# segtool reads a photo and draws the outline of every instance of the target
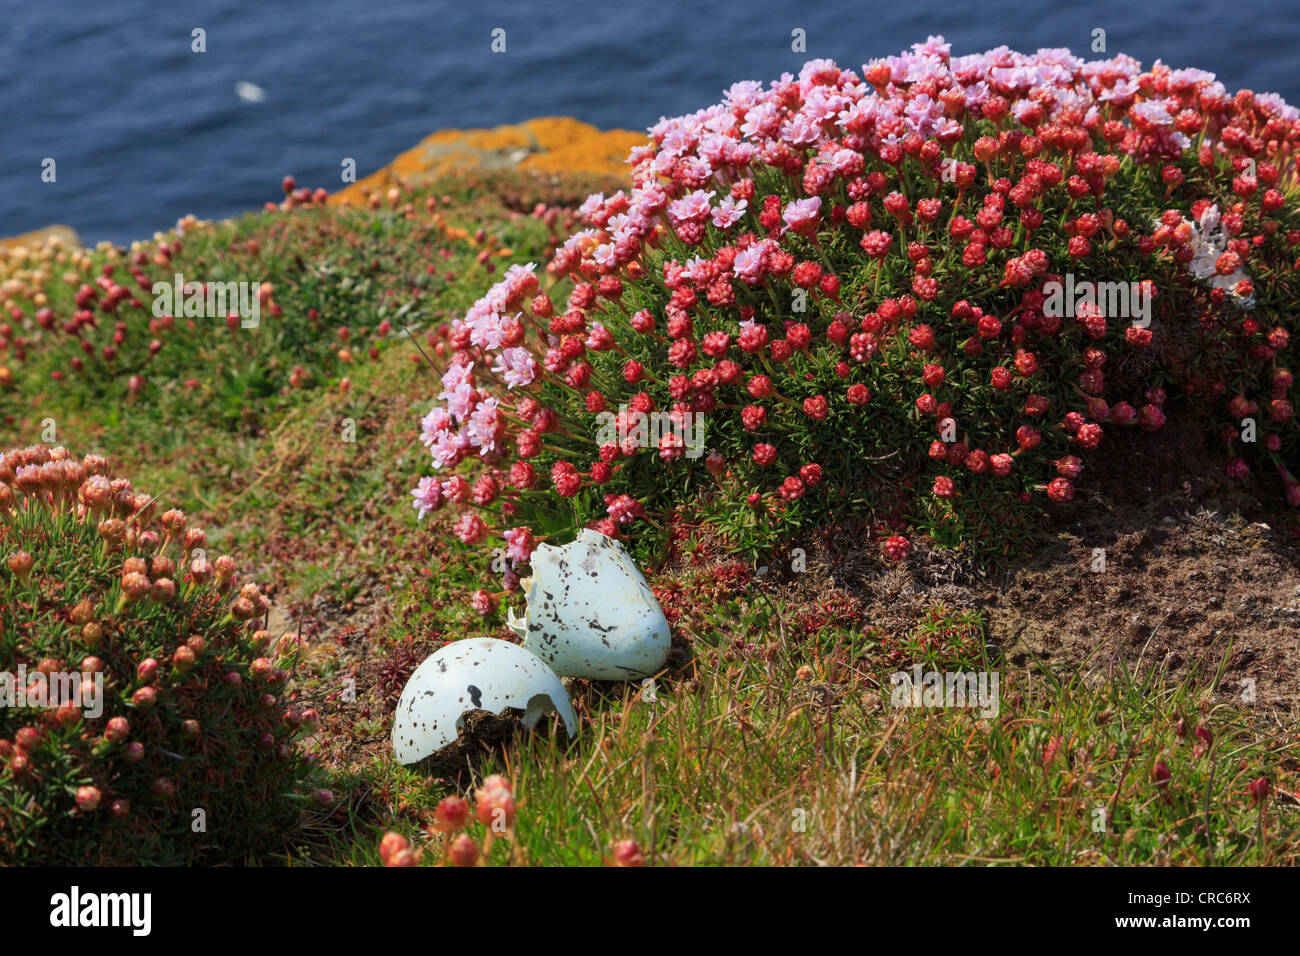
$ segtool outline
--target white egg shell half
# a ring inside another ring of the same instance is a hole
[[[444,646],[419,665],[402,691],[396,710],[391,740],[399,764],[411,764],[437,751],[457,739],[466,712],[480,710],[497,713],[511,707],[524,710],[523,725],[530,730],[548,708],[559,712],[570,738],[576,734],[577,723],[568,696],[558,676],[533,653],[508,641],[491,638],[460,639]]]
[[[609,680],[638,680],[653,675],[664,665],[671,643],[670,628],[662,610],[635,563],[621,543],[599,532],[583,528],[573,542],[563,546],[539,545],[531,557],[532,578],[526,585],[527,610],[522,618],[510,613],[509,626],[523,638],[523,643],[561,676]]]

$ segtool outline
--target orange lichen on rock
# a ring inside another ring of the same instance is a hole
[[[63,225],[52,225],[17,236],[0,239],[0,247],[8,248],[23,247],[36,247],[44,245],[50,237],[57,237],[64,247],[73,249],[80,248],[82,244],[76,232],[70,227]]]
[[[385,167],[329,197],[332,204],[363,204],[367,193],[394,185],[398,180],[413,185],[455,170],[517,168],[534,170],[623,174],[628,170],[624,162],[631,147],[647,143],[646,135],[626,130],[602,130],[571,118],[546,116],[519,124],[474,130],[443,130],[435,133]]]

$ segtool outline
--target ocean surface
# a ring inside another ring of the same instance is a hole
[[[544,115],[571,115],[602,127],[644,128],[658,119],[709,105],[737,79],[770,80],[814,57],[827,57],[852,68],[941,33],[960,55],[1005,44],[1021,51],[1063,46],[1089,58],[1095,29],[1105,30],[1106,52],[1212,71],[1230,88],[1275,92],[1300,105],[1300,4],[1295,0],[1096,2],[1044,3],[1027,0],[797,3],[661,0],[657,3],[398,0],[239,0],[190,4],[160,0],[5,0],[0,28],[0,236],[58,223],[72,225],[86,241],[146,238],[188,212],[205,218],[230,216],[280,197],[280,177],[292,173],[301,185],[339,189],[342,159],[354,158],[360,178],[439,128],[492,126]],[[794,29],[805,30],[807,53],[791,52]],[[492,53],[492,32],[505,29],[506,52]],[[55,159],[55,183],[40,179],[44,159]],[[205,31],[206,52],[192,52],[193,30]]]

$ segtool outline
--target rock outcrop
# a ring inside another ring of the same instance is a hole
[[[8,238],[0,238],[0,247],[11,248],[22,246],[32,247],[41,245],[52,236],[57,236],[64,247],[76,249],[82,246],[80,238],[72,228],[65,225],[52,225],[20,235]]]
[[[602,130],[571,118],[543,117],[518,124],[471,130],[442,130],[431,135],[388,165],[331,196],[330,203],[359,205],[366,193],[384,188],[400,178],[409,184],[417,184],[454,170],[478,168],[490,169],[505,168],[621,174],[627,170],[624,160],[632,147],[647,142],[645,134],[624,130]]]

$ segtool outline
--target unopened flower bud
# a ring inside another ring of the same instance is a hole
[[[250,620],[257,616],[258,610],[254,602],[244,597],[239,597],[231,605],[231,613],[237,620],[246,621]]]
[[[157,690],[151,686],[147,686],[137,689],[132,696],[132,702],[138,707],[142,709],[150,709],[156,704],[157,696]]]
[[[8,566],[12,573],[21,580],[27,580],[30,576],[34,566],[34,559],[25,551],[19,550],[9,555],[7,561]]]
[[[104,734],[105,739],[112,743],[120,743],[126,740],[130,732],[130,728],[129,723],[126,718],[119,716],[110,719],[107,724]]]
[[[124,522],[119,518],[109,518],[99,524],[98,533],[103,540],[110,545],[116,546],[122,542],[125,535],[126,527]]]
[[[619,867],[639,867],[644,866],[644,859],[636,840],[622,840],[613,845],[613,865]]]
[[[442,799],[435,808],[433,828],[441,832],[450,833],[462,829],[468,825],[471,819],[471,808],[468,801],[459,795],[451,795]]]
[[[410,845],[406,838],[395,832],[388,830],[381,839],[379,849],[381,861],[386,865],[393,856],[404,850],[408,850]]]
[[[186,518],[182,510],[172,509],[163,513],[158,521],[169,537],[175,538],[183,534],[186,526]]]
[[[150,592],[151,586],[147,577],[143,574],[136,572],[129,572],[122,577],[122,591],[128,600],[138,600]]]
[[[227,555],[220,555],[214,563],[215,575],[215,582],[218,588],[224,591],[233,583],[236,565],[233,559]]]
[[[186,673],[193,669],[196,661],[196,657],[192,649],[187,646],[180,646],[174,653],[172,659],[173,666],[182,673]]]
[[[475,841],[467,834],[462,833],[452,842],[448,852],[449,858],[452,864],[457,867],[472,867],[477,863],[479,856],[479,849]]]
[[[93,511],[102,511],[108,507],[112,498],[112,491],[110,483],[107,478],[101,475],[92,475],[81,486],[78,492],[79,500]]]
[[[1166,763],[1162,760],[1158,760],[1154,766],[1151,775],[1152,780],[1159,786],[1164,786],[1168,784],[1171,779],[1172,775]]]
[[[195,583],[201,585],[205,584],[212,578],[213,572],[213,564],[206,559],[200,558],[191,562],[190,568],[191,576]]]
[[[508,828],[513,825],[516,815],[516,809],[512,793],[504,787],[496,787],[489,789],[485,787],[475,791],[476,807],[476,816],[481,823],[498,830],[502,827]]]

